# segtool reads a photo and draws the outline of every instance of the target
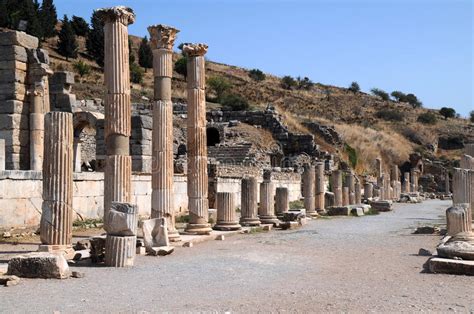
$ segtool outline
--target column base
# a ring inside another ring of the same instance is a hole
[[[260,219],[258,218],[240,218],[240,225],[245,226],[260,226],[261,224]]]
[[[62,254],[66,259],[67,260],[71,260],[73,259],[75,255],[75,251],[72,246],[73,245],[53,245],[41,244],[40,246],[39,244],[38,252],[45,252],[57,254]]]
[[[170,242],[177,242],[181,241],[180,235],[178,231],[179,230],[173,229],[175,230],[169,230],[168,233],[168,238]]]
[[[214,230],[227,231],[232,231],[239,230],[243,227],[236,221],[226,222],[221,221],[217,221],[217,222],[213,227]]]
[[[259,216],[262,225],[263,224],[273,224],[274,226],[278,226],[280,223],[280,221],[276,216],[272,215],[266,215],[264,216]]]
[[[188,223],[186,227],[185,232],[188,234],[202,235],[206,235],[210,233],[212,230],[211,226],[209,223],[199,224]]]
[[[310,217],[318,217],[319,215],[317,211],[313,209],[314,210],[306,211],[306,215]]]

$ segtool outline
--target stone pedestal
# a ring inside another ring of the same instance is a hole
[[[315,168],[315,210],[319,213],[325,213],[325,176],[324,163],[322,162],[317,162]]]
[[[73,119],[72,114],[63,112],[51,112],[45,115],[45,154],[43,172],[43,200],[40,227],[40,234],[41,242],[46,245],[59,245],[70,246],[72,243],[72,226],[73,210],[72,206],[73,194]]]
[[[179,234],[175,227],[175,215],[173,181],[174,170],[173,149],[173,106],[171,98],[171,82],[173,71],[172,51],[176,35],[180,31],[169,26],[159,25],[148,27],[153,53],[154,91],[153,116],[152,149],[152,199],[151,218],[167,218],[168,222],[168,234],[171,241],[180,241]]]
[[[304,171],[302,175],[302,183],[303,185],[302,189],[304,200],[304,204],[307,216],[319,216],[315,208],[315,195],[314,197],[315,189],[315,167],[306,163],[304,166]]]
[[[207,51],[208,46],[204,44],[185,44],[183,50],[187,57],[187,92],[188,102],[187,135],[188,171],[188,179],[187,183],[188,191],[188,206],[190,214],[190,221],[186,228],[186,232],[197,234],[206,234],[212,230],[208,221],[208,187],[207,164],[206,116],[205,85],[205,60],[204,56]]]
[[[258,217],[258,191],[257,180],[253,176],[248,178],[243,178],[241,185],[241,211],[240,224],[244,226],[259,226],[261,223]]]
[[[131,9],[123,6],[100,9],[96,11],[99,17],[104,24],[104,80],[106,89],[105,106],[105,123],[106,165],[104,175],[104,224],[107,224],[107,213],[113,202],[131,203],[131,159],[129,152],[129,140],[131,133],[130,75],[129,66],[128,26],[134,22],[135,16]],[[122,245],[111,246],[118,249],[124,249]],[[110,243],[119,243],[111,238]]]
[[[469,204],[458,204],[454,206],[449,208],[448,208],[446,212],[447,226],[447,235],[453,236],[461,232],[468,232],[472,231],[472,225],[468,225],[471,220],[469,218]]]
[[[335,207],[339,207],[343,206],[342,185],[342,172],[339,170],[334,170],[331,175],[331,179],[332,191],[334,193],[335,199],[334,205]]]
[[[373,184],[369,182],[366,182],[364,185],[364,198],[365,200],[369,200],[373,198]]]
[[[274,201],[275,191],[274,184],[271,182],[265,182],[265,181],[260,184],[260,204],[258,213],[260,220],[262,224],[275,224],[273,225],[279,224],[279,221],[275,215],[274,205]]]
[[[217,221],[213,228],[214,230],[228,231],[237,230],[241,229],[241,225],[237,222],[235,207],[235,194],[228,192],[218,192],[216,196],[217,214]]]
[[[289,193],[288,188],[282,187],[278,187],[277,189],[276,187],[275,202],[275,210],[277,217],[282,217],[285,212],[286,214],[289,210]]]
[[[74,172],[80,172],[82,171],[81,167],[82,163],[81,148],[81,143],[82,141],[78,138],[74,138],[73,150],[74,156]]]

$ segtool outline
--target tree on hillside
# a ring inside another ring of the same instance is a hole
[[[266,76],[261,70],[257,69],[253,69],[248,72],[250,78],[256,81],[261,81],[265,80]]]
[[[87,22],[81,17],[80,17],[73,15],[71,20],[71,24],[76,36],[80,36],[85,37],[89,32],[89,26]]]
[[[413,94],[411,93],[406,95],[406,101],[412,105],[414,109],[415,108],[421,108],[422,106],[422,102],[418,100],[418,98]]]
[[[297,85],[297,82],[292,77],[287,75],[287,76],[282,77],[281,82],[282,89],[283,88],[289,90],[290,90]]]
[[[128,41],[129,57],[129,63],[130,67],[134,62],[135,64],[135,54],[133,52],[133,44],[131,39],[129,36]]]
[[[39,11],[39,20],[41,24],[42,32],[42,40],[52,37],[56,35],[56,25],[58,21],[57,16],[56,8],[52,0],[43,0],[41,7]]]
[[[89,54],[96,62],[99,66],[103,67],[104,63],[104,33],[103,24],[98,17],[96,12],[93,12],[91,19],[91,28],[87,37],[86,42],[86,47]]]
[[[382,100],[387,101],[389,100],[389,94],[383,90],[377,88],[373,88],[372,90],[371,88],[371,93],[376,96],[380,97]]]
[[[301,77],[297,77],[296,81],[297,83],[297,87],[298,89],[307,90],[311,89],[311,88],[314,84],[308,77],[304,77],[302,80]]]
[[[77,58],[77,53],[78,45],[76,40],[76,36],[73,30],[70,22],[66,15],[65,15],[62,21],[62,25],[61,30],[59,33],[58,44],[58,52],[68,60],[70,58]]]
[[[225,93],[231,88],[231,84],[223,77],[217,76],[212,76],[214,77],[210,77],[207,81],[207,87],[208,85],[210,91],[212,91],[216,94],[216,98],[217,102],[222,100]]]
[[[449,118],[454,118],[456,115],[456,113],[455,109],[447,107],[442,107],[439,111],[439,112],[445,119],[446,121]]]
[[[420,114],[417,119],[418,122],[425,124],[430,124],[432,125],[437,123],[437,119],[436,115],[431,112],[426,112],[421,114]]]
[[[473,123],[474,123],[474,110],[470,112],[470,122]]]
[[[187,74],[187,60],[186,56],[183,56],[177,60],[174,65],[174,71],[175,71],[179,74],[183,75],[186,80]]]
[[[148,68],[152,68],[153,66],[153,55],[152,50],[150,46],[150,44],[146,36],[142,39],[142,40],[139,47],[138,54],[138,62],[141,67],[145,68],[145,73]]]
[[[43,31],[39,17],[40,16],[39,12],[40,6],[37,0],[0,0],[0,27],[4,27],[14,29],[19,29],[20,20],[27,22],[25,31],[29,34],[37,37],[41,39],[42,37]]]
[[[355,81],[351,83],[348,89],[350,91],[354,93],[356,93],[360,91],[360,87],[358,83]]]
[[[407,102],[406,96],[403,92],[399,91],[393,91],[391,94],[392,97],[398,102]]]

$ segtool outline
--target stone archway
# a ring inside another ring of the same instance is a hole
[[[215,146],[221,142],[220,135],[220,133],[218,129],[214,127],[209,127],[206,129],[207,141],[207,146]]]
[[[104,116],[101,112],[80,111],[73,113],[74,139],[74,172],[80,172],[81,168],[84,163],[88,165],[88,169],[93,171],[97,170],[97,138],[100,122],[103,122]]]

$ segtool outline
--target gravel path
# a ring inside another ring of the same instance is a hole
[[[303,228],[295,231],[279,231],[229,237],[224,241],[205,242],[190,248],[178,248],[173,255],[166,257],[138,257],[134,269],[115,269],[100,267],[83,267],[79,269],[87,274],[85,278],[62,280],[24,280],[16,287],[0,288],[0,312],[159,312],[163,311],[180,312],[212,311],[251,312],[342,312],[374,312],[425,311],[445,312],[450,310],[464,312],[474,311],[473,277],[421,273],[423,263],[428,259],[416,255],[419,248],[435,249],[439,236],[410,234],[417,225],[443,223],[444,210],[449,206],[450,201],[426,201],[422,204],[395,204],[395,211],[374,216],[322,219],[311,222]]]

